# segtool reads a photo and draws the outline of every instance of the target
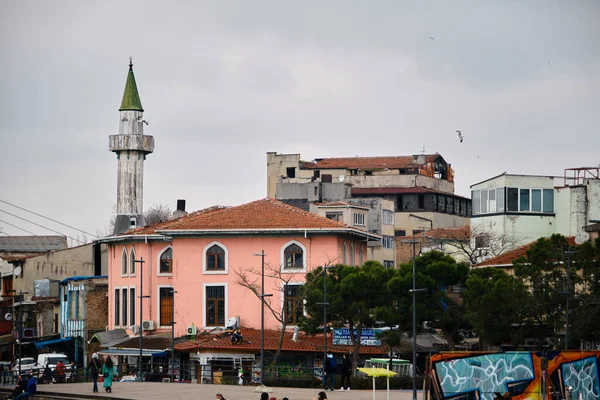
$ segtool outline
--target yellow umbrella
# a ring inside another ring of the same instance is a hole
[[[398,373],[382,368],[377,368],[374,367],[370,368],[356,368],[360,371],[364,373],[369,376],[373,377],[373,400],[375,400],[375,391],[376,387],[375,380],[376,377],[387,377],[387,399],[389,400],[389,377],[396,376]]]

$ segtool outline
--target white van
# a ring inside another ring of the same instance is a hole
[[[65,365],[65,370],[66,374],[65,378],[68,380],[70,377],[71,365],[66,355],[61,353],[47,353],[38,355],[37,364],[42,374],[47,364],[53,372],[57,363],[61,360]]]

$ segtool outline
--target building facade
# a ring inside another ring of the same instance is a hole
[[[514,244],[513,248],[536,240],[541,237],[548,237],[555,233],[570,237],[584,231],[584,227],[600,221],[600,184],[599,169],[567,169],[564,177],[502,174],[471,186],[472,194],[473,214],[471,220],[471,232],[479,232],[481,247],[487,247],[486,236],[504,236],[513,239]],[[569,171],[581,171],[577,177],[569,177]]]
[[[471,212],[471,200],[454,194],[454,172],[449,164],[438,154],[423,154],[410,156],[376,157],[323,158],[308,162],[300,160],[300,154],[279,154],[270,151],[267,155],[267,192],[268,196],[308,210],[308,203],[331,202],[362,198],[382,198],[393,202],[395,215],[394,220],[395,236],[409,236],[423,231],[438,228],[468,226]]]
[[[260,283],[263,251],[265,271],[265,292],[274,295],[265,300],[276,313],[284,312],[288,326],[293,326],[303,311],[298,288],[305,283],[305,274],[318,266],[338,264],[344,259],[358,266],[361,254],[366,255],[368,240],[378,241],[380,237],[367,231],[310,213],[271,199],[265,199],[235,207],[227,208],[217,207],[189,214],[176,219],[101,240],[109,245],[109,329],[124,329],[131,334],[140,330],[139,295],[147,296],[142,303],[142,332],[171,332],[171,321],[175,321],[175,335],[180,336],[205,329],[224,327],[232,317],[243,327],[259,328],[261,324],[261,301],[247,286],[240,284],[244,275],[252,285]],[[265,327],[277,330],[281,325],[270,311],[265,314]]]

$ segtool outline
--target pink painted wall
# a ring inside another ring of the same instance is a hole
[[[203,237],[191,238],[175,238],[172,243],[162,242],[119,244],[111,245],[109,252],[109,329],[121,327],[128,329],[130,325],[139,325],[139,299],[136,298],[136,322],[128,321],[127,326],[115,326],[115,288],[134,287],[139,297],[140,265],[136,265],[136,275],[121,276],[121,256],[125,245],[128,252],[134,247],[137,259],[143,258],[145,262],[143,268],[143,295],[151,297],[143,300],[143,320],[153,320],[157,326],[157,331],[166,330],[170,331],[170,327],[159,328],[159,302],[158,295],[160,286],[173,286],[177,292],[175,296],[175,306],[176,336],[184,335],[187,327],[195,324],[199,330],[205,327],[204,314],[205,285],[217,284],[226,286],[226,302],[225,319],[239,315],[242,327],[260,328],[261,301],[249,290],[239,285],[236,270],[248,271],[252,269],[260,273],[261,258],[253,255],[265,251],[265,265],[281,268],[283,250],[293,240],[304,246],[306,270],[287,274],[292,277],[289,283],[303,283],[306,272],[326,263],[333,264],[342,262],[342,243],[346,240],[348,252],[350,240],[335,236],[301,237],[252,237],[212,238]],[[205,248],[216,241],[227,249],[226,274],[211,274],[203,271]],[[273,297],[267,299],[280,311],[282,303],[281,281],[273,278],[265,278],[265,293],[272,293]],[[173,250],[173,274],[169,276],[161,276],[157,273],[160,253],[171,245]],[[267,308],[265,308],[265,327],[273,329],[279,328],[279,324]],[[362,246],[366,258],[366,246],[364,241],[355,241],[356,254],[354,262],[359,263],[359,247]],[[260,285],[260,274],[255,276]]]

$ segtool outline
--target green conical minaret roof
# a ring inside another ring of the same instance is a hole
[[[135,79],[133,72],[133,68],[132,59],[130,58],[129,70],[126,83],[121,105],[119,111],[130,110],[143,112],[144,111],[142,107]]]

